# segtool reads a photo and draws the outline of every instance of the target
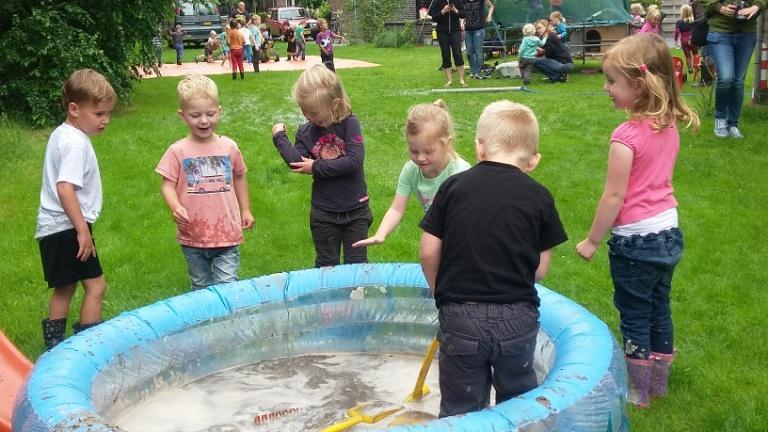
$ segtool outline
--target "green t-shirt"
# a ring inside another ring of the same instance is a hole
[[[425,178],[418,166],[414,162],[409,160],[402,169],[399,178],[396,193],[398,195],[410,196],[415,193],[425,212],[429,209],[436,194],[441,184],[452,175],[466,170],[470,168],[470,164],[459,156],[457,154],[456,158],[452,159],[441,173],[434,178]]]

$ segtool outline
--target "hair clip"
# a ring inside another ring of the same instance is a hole
[[[648,70],[647,64],[643,63],[638,66],[638,67],[641,73],[645,74]]]

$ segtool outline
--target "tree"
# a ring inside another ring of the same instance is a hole
[[[142,0],[122,1],[88,0],[40,0],[33,2],[22,0],[9,0],[0,5],[0,37],[3,43],[0,47],[0,74],[4,79],[0,84],[0,110],[25,122],[40,126],[60,121],[63,113],[59,105],[61,85],[72,71],[82,68],[92,68],[104,74],[111,83],[122,100],[129,101],[132,84],[141,68],[148,70],[155,67],[156,57],[151,41],[158,33],[160,23],[173,14],[173,1]]]

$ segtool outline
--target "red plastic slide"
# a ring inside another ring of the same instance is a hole
[[[32,364],[13,344],[5,335],[1,330],[0,333],[0,432],[11,432],[11,420],[14,403],[17,393],[32,368]]]

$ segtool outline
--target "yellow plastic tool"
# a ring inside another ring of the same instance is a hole
[[[372,403],[361,403],[347,411],[348,420],[334,424],[323,429],[322,432],[339,432],[347,429],[360,423],[364,423],[373,424],[403,409],[403,407],[387,403],[383,408],[380,403],[378,406]]]
[[[424,383],[429,369],[439,345],[437,337],[434,337],[425,355],[413,392],[406,398],[406,402],[412,402],[421,399],[424,395],[428,394],[430,390],[427,384]]]

